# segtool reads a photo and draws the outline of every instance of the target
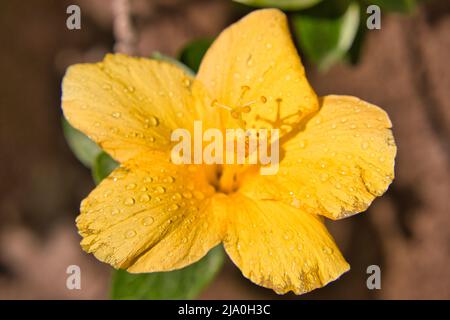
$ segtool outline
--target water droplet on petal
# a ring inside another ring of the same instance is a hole
[[[322,249],[324,253],[329,255],[333,253],[333,249],[329,247],[326,246],[322,248]]]
[[[161,194],[165,193],[166,191],[166,189],[165,188],[161,186],[157,186],[155,189],[155,192]]]
[[[175,193],[172,197],[173,200],[178,201],[176,200],[180,200],[182,199],[182,195],[179,193]]]
[[[149,126],[156,127],[159,125],[159,119],[157,117],[153,116],[148,119],[146,119],[146,124],[149,128]]]
[[[137,185],[133,183],[131,183],[126,186],[126,190],[131,190],[135,189]]]
[[[125,205],[130,206],[134,205],[135,203],[135,199],[131,197],[127,198],[126,198],[124,202]]]
[[[153,178],[151,177],[145,177],[143,181],[146,183],[150,183],[153,182]]]
[[[184,192],[183,193],[183,198],[184,196],[187,200],[188,199],[192,198],[192,193],[190,191],[186,191]]]
[[[141,203],[142,202],[148,202],[151,198],[148,194],[145,194],[141,195],[139,199]]]
[[[307,141],[303,140],[302,141],[301,140],[299,144],[300,148],[305,148],[306,146],[306,142]]]
[[[361,148],[365,150],[368,149],[369,145],[369,143],[368,142],[364,142],[361,144]]]
[[[344,166],[343,166],[339,169],[341,169],[340,172],[341,175],[347,175],[348,171],[348,167]]]
[[[126,232],[125,236],[127,239],[134,238],[132,237],[136,236],[136,231],[132,230],[130,230]]]
[[[148,217],[146,217],[142,219],[142,224],[145,226],[149,226],[153,224],[154,222],[154,218],[150,216]]]
[[[169,176],[166,178],[166,182],[171,183],[175,182],[175,178],[171,176]]]

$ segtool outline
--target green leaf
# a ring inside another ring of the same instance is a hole
[[[102,151],[99,146],[80,131],[71,126],[65,118],[62,118],[63,133],[68,144],[70,148],[79,161],[83,163],[86,167],[91,168],[96,158]]]
[[[142,299],[146,300],[150,299],[155,300],[166,299],[170,300],[177,299],[192,299],[198,296],[201,292],[214,278],[222,266],[224,261],[224,251],[222,246],[217,246],[210,251],[206,256],[199,261],[182,269],[168,272],[164,272],[141,274],[131,274],[123,270],[118,270],[114,272],[113,277],[111,295],[112,299]]]
[[[155,51],[151,56],[152,59],[163,61],[170,63],[171,63],[182,69],[189,75],[193,77],[195,76],[195,74],[192,69],[187,66],[181,62],[169,56],[163,54],[159,52]]]
[[[414,11],[417,5],[417,1],[415,0],[372,0],[368,1],[364,0],[364,2],[366,6],[371,5],[378,5],[382,11],[390,11],[404,13],[410,13]]]
[[[93,164],[92,171],[92,175],[94,180],[97,185],[112,172],[119,164],[106,153],[105,152],[101,152],[96,158]]]
[[[278,8],[284,10],[296,10],[305,9],[313,6],[322,1],[323,0],[233,0],[236,2],[255,7],[263,7]]]
[[[187,44],[180,52],[179,56],[179,60],[182,62],[195,72],[197,72],[203,57],[213,41],[212,39],[197,39]]]
[[[348,6],[343,15],[337,18],[333,17],[319,16],[304,14],[297,14],[292,17],[294,33],[302,50],[309,60],[318,65],[320,70],[325,70],[335,63],[343,58],[351,47],[356,36],[359,27],[360,15],[359,6],[355,1]]]

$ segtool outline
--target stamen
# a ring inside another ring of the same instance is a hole
[[[245,95],[250,89],[250,87],[246,85],[242,86],[241,87],[241,93],[239,98],[239,102],[243,99]]]
[[[232,111],[234,109],[226,105],[222,104],[217,101],[217,99],[214,99],[211,104],[212,107],[218,107],[224,109],[228,111]]]

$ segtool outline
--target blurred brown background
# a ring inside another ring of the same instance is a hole
[[[89,171],[74,158],[62,135],[60,103],[60,84],[65,68],[72,63],[100,60],[105,53],[112,51],[118,34],[114,34],[114,14],[110,0],[36,1],[2,0],[0,4],[0,164],[0,299],[31,298],[83,298],[92,299],[107,298],[110,268],[81,251],[74,222],[80,201],[94,186]],[[355,95],[383,107],[392,118],[398,149],[396,179],[385,196],[376,200],[367,212],[346,220],[330,224],[330,230],[353,268],[339,280],[299,299],[355,298],[362,299],[419,298],[450,298],[450,207],[450,160],[450,1],[429,1],[412,16],[389,15],[383,18],[381,31],[371,31],[364,46],[360,63],[356,66],[338,65],[326,73],[320,73],[306,62],[309,78],[319,95],[332,93]],[[174,56],[189,40],[203,36],[214,36],[237,17],[230,0],[134,0],[132,9],[133,23],[136,29],[135,47],[139,55],[149,55],[155,50]],[[295,295],[277,296],[271,291],[255,286],[241,276],[239,270],[228,262],[216,280],[200,297],[210,299],[266,299],[275,298],[296,299]],[[82,30],[70,32],[66,27],[66,9],[69,4],[79,4],[82,11]],[[370,291],[366,287],[366,267],[372,264],[381,265],[383,289]],[[66,290],[66,267],[71,264],[80,265],[82,272],[82,290]]]

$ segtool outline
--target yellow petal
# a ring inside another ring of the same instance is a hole
[[[224,244],[227,252],[233,261],[241,270],[245,277],[257,284],[271,289],[280,294],[292,291],[297,294],[301,294],[323,286],[336,279],[342,274],[349,270],[349,266],[341,255],[332,238],[319,218],[280,202],[268,200],[254,200],[239,194],[235,194],[229,198],[228,216],[230,221]]]
[[[171,164],[165,154],[153,152],[134,160],[130,160],[117,169],[107,178],[82,202],[81,213],[77,219],[77,225],[83,238],[81,245],[87,252],[92,253],[100,260],[108,263],[117,268],[127,269],[131,272],[146,272],[165,271],[180,268],[199,260],[213,247],[219,243],[223,236],[223,223],[220,223],[220,211],[212,211],[211,207],[215,200],[211,197],[215,191],[208,184],[203,169],[199,166],[184,166]]]
[[[185,128],[191,130],[195,119],[202,119],[206,116],[204,106],[210,104],[201,85],[182,70],[174,65],[164,62],[142,58],[134,58],[119,54],[106,56],[103,62],[94,64],[81,64],[70,67],[64,77],[62,91],[62,107],[67,120],[75,127],[89,136],[118,161],[123,162],[143,152],[154,149],[168,148],[172,130],[176,128]],[[217,116],[211,113],[210,118]],[[205,122],[204,127],[209,126]]]
[[[266,128],[276,127],[288,131],[296,123],[318,108],[317,97],[306,78],[304,69],[290,35],[286,16],[280,11],[276,9],[266,9],[252,12],[241,20],[223,31],[206,54],[201,64],[197,78],[204,83],[214,101],[213,105],[222,113],[224,127],[229,128],[233,126],[232,112],[237,119],[242,114],[242,120],[246,121],[247,127]],[[233,109],[233,112],[224,110],[224,108]],[[252,110],[247,113],[249,106]]]
[[[282,200],[287,203],[311,213],[321,214],[332,219],[339,219],[365,210],[376,197],[384,194],[394,177],[394,163],[396,148],[391,129],[391,123],[387,114],[380,108],[354,97],[344,96],[328,96],[321,99],[321,109],[307,124],[305,128],[299,128],[299,132],[282,145],[282,157],[278,174],[273,176],[249,175],[243,183],[242,192],[257,198]]]

